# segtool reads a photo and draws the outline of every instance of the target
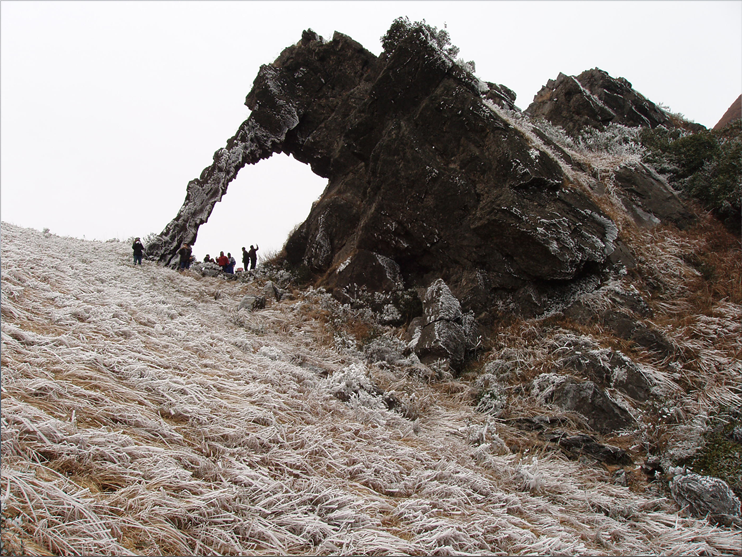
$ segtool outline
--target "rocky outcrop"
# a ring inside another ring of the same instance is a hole
[[[609,283],[588,293],[578,296],[562,309],[562,314],[576,323],[583,325],[598,325],[609,330],[618,337],[635,343],[665,358],[673,354],[675,350],[671,341],[646,318],[652,315],[650,308],[638,292],[627,291],[614,284]]]
[[[613,180],[616,187],[616,193],[628,213],[637,225],[650,228],[656,226],[662,222],[675,224],[679,229],[685,229],[696,220],[684,205],[674,190],[661,178],[647,166],[639,163],[619,167],[613,174]]]
[[[630,127],[644,126],[653,128],[660,125],[674,127],[668,114],[633,89],[631,83],[623,78],[613,78],[602,70],[595,68],[586,71],[577,76],[570,76],[560,73],[555,80],[551,80],[535,95],[532,103],[525,111],[528,115],[545,119],[573,135],[577,135],[587,127],[601,129],[612,122]]]
[[[239,310],[245,309],[249,311],[253,311],[257,309],[264,309],[266,306],[266,298],[263,296],[246,295],[241,301],[238,307],[238,311]]]
[[[245,103],[253,112],[198,178],[189,183],[184,204],[176,217],[147,248],[147,255],[168,264],[183,241],[191,243],[239,169],[282,151],[309,165],[315,173],[328,179],[327,188],[304,222],[287,240],[284,254],[289,265],[302,266],[341,301],[372,300],[376,309],[388,313],[388,323],[407,323],[413,314],[397,305],[415,306],[415,297],[404,293],[429,287],[436,279],[442,278],[465,309],[484,319],[503,308],[527,315],[539,315],[581,291],[599,286],[598,276],[608,267],[632,260],[617,236],[618,228],[585,191],[564,176],[563,164],[546,144],[512,126],[501,111],[514,109],[515,94],[505,86],[481,82],[434,40],[424,25],[414,24],[396,34],[394,44],[378,57],[339,32],[329,42],[306,30],[300,42],[284,50],[274,63],[262,66]],[[634,91],[626,80],[614,80],[599,70],[591,70],[575,78],[559,77],[553,88],[567,87],[596,113],[569,113],[576,127],[613,121],[635,125],[665,124],[667,115]],[[672,195],[657,194],[656,185],[639,170],[631,170],[644,181],[628,184],[619,171],[616,179],[628,205],[639,220],[668,219],[680,222],[684,218]]]
[[[493,111],[487,96],[504,89],[484,87],[431,43],[423,33],[412,32],[393,51],[382,55],[359,87],[338,104],[335,116],[299,144],[292,145],[294,157],[308,161],[330,179],[326,190],[303,225],[289,238],[285,249],[290,263],[306,265],[331,285],[339,267],[365,250],[394,261],[406,286],[425,287],[441,277],[466,307],[482,313],[494,302],[493,291],[516,291],[536,281],[563,281],[573,279],[591,265],[602,265],[613,249],[614,226],[598,207],[579,190],[565,186],[561,166]],[[292,57],[300,66],[305,53],[297,48]]]

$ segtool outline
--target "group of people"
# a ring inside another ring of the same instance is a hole
[[[234,274],[236,261],[230,252],[225,255],[222,250],[219,257],[215,260],[207,254],[202,262],[207,263],[213,263],[219,265],[224,273]],[[191,246],[187,243],[183,243],[177,253],[179,257],[179,271],[189,269],[194,260]],[[251,245],[249,251],[242,247],[242,258],[244,271],[253,270],[256,268],[257,260],[257,252],[260,247],[256,244],[255,246]],[[132,246],[133,251],[134,263],[141,265],[144,249],[141,239],[136,237]]]
[[[203,263],[212,263],[218,265],[222,268],[222,271],[228,274],[234,274],[235,270],[236,260],[229,251],[226,256],[222,250],[219,256],[215,261],[208,253],[204,258]],[[244,247],[242,247],[242,256],[243,268],[245,272],[255,269],[257,264],[257,251],[259,250],[259,246],[250,245],[250,249],[249,251]]]

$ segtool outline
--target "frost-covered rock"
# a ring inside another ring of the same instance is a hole
[[[601,444],[592,437],[585,434],[569,435],[560,433],[551,437],[550,440],[556,443],[566,451],[570,456],[576,456],[587,455],[601,462],[611,465],[627,465],[633,463],[628,454],[621,448],[610,445]]]
[[[265,308],[266,302],[265,297],[263,296],[246,295],[241,301],[237,309],[246,309],[249,311],[253,311],[257,309],[261,309]]]
[[[579,381],[571,377],[567,377],[554,374],[542,374],[533,381],[531,394],[544,403],[556,405],[563,410],[575,412],[583,416],[592,429],[603,434],[622,429],[633,427],[637,424],[628,410],[615,401],[591,381]]]
[[[739,518],[741,510],[740,501],[725,481],[711,476],[703,476],[693,473],[676,475],[670,482],[670,489],[673,497],[680,506],[688,510],[691,515],[701,518],[710,515],[729,515]]]
[[[423,363],[431,363],[442,360],[448,362],[453,369],[459,369],[465,361],[466,349],[466,339],[463,329],[460,324],[449,321],[436,321],[424,327],[415,348],[415,352]]]
[[[459,300],[452,294],[450,289],[442,279],[438,279],[428,288],[423,299],[423,311],[427,325],[442,320],[454,322],[461,320],[462,316],[461,306]]]
[[[613,174],[613,180],[616,187],[616,192],[628,213],[636,223],[642,226],[652,228],[663,222],[670,222],[683,229],[695,222],[694,216],[685,207],[674,190],[667,183],[665,179],[658,175],[648,167],[640,163],[631,163],[618,168]]]
[[[326,282],[333,290],[333,294],[340,302],[349,304],[354,307],[367,307],[376,312],[380,322],[389,325],[401,325],[419,313],[419,301],[415,292],[405,288],[399,265],[390,258],[368,250],[359,250],[342,262],[328,278]]]
[[[281,300],[281,294],[279,290],[272,281],[268,281],[263,288],[263,296],[266,300],[279,301]]]
[[[558,360],[557,365],[560,369],[575,371],[602,388],[612,387],[638,401],[646,401],[650,396],[655,383],[648,374],[637,364],[620,352],[609,349],[594,348],[586,350],[575,349]]]
[[[415,352],[421,361],[428,364],[438,361],[445,361],[455,370],[459,370],[463,365],[469,352],[476,348],[479,338],[478,328],[472,316],[465,316],[462,312],[460,304],[443,280],[437,279],[427,290],[423,300],[424,322],[419,322],[421,328],[413,333],[415,335],[412,345]]]
[[[626,340],[632,341],[666,358],[674,353],[674,348],[670,340],[656,327],[650,322],[645,322],[640,318],[649,314],[648,308],[644,310],[644,304],[641,297],[630,295],[620,296],[608,289],[602,288],[580,297],[563,310],[565,316],[581,324],[599,324],[609,329],[616,335]]]
[[[551,80],[535,95],[532,103],[525,111],[528,115],[545,119],[575,135],[587,127],[600,128],[610,123],[632,126],[655,127],[659,125],[673,126],[668,114],[633,89],[632,84],[623,78],[614,78],[597,68],[582,72],[579,76],[570,76],[560,73],[555,80]]]

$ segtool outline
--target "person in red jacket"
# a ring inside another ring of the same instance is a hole
[[[229,258],[225,255],[223,251],[221,251],[219,256],[216,261],[216,262],[222,269],[222,271],[226,272],[227,267],[230,263]]]

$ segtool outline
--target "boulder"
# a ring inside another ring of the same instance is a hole
[[[266,300],[279,301],[281,300],[281,294],[279,290],[272,281],[267,281],[263,288],[263,296]]]
[[[609,328],[618,336],[626,340],[630,340],[635,342],[639,345],[665,358],[673,355],[675,350],[671,342],[655,327],[639,321],[628,312],[620,310],[609,310],[600,315],[600,320],[601,324]]]
[[[622,353],[607,349],[595,349],[583,350],[575,349],[558,360],[557,366],[563,370],[576,372],[602,388],[614,388],[637,401],[643,402],[650,399],[652,388],[656,385],[639,366]]]
[[[448,362],[453,370],[458,370],[463,366],[466,354],[466,338],[462,328],[458,323],[447,321],[436,321],[423,328],[415,348],[415,352],[422,363],[429,364],[442,360]]]
[[[423,299],[423,313],[426,325],[439,321],[460,322],[463,316],[460,303],[453,295],[448,287],[442,279],[438,279],[428,288]]]
[[[265,308],[266,304],[266,300],[264,296],[246,295],[241,301],[238,307],[238,310],[246,309],[249,311],[253,311],[257,309],[261,309]]]
[[[631,458],[624,450],[614,446],[602,444],[598,442],[592,437],[586,434],[567,435],[562,433],[550,436],[551,441],[557,443],[569,455],[575,457],[586,455],[606,464],[611,465],[627,465],[632,464]]]
[[[423,299],[423,319],[414,322],[413,339],[412,346],[420,361],[427,364],[442,360],[448,362],[452,369],[460,370],[464,364],[469,353],[476,348],[479,341],[479,331],[473,316],[463,314],[459,303],[443,280],[437,279],[427,290]]]
[[[553,404],[565,411],[575,412],[583,416],[590,428],[602,434],[606,434],[619,430],[634,427],[636,423],[631,414],[591,381],[580,381],[572,377],[558,376],[551,374],[543,374],[534,380],[533,389],[534,394],[545,403]]]
[[[693,473],[689,473],[676,476],[669,482],[671,493],[676,502],[693,516],[701,518],[711,515],[728,515],[739,518],[741,505],[739,500],[725,481],[709,476],[703,476]]]

